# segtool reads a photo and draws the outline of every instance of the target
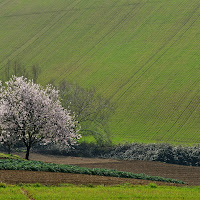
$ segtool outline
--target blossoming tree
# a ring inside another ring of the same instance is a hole
[[[0,122],[1,132],[0,139],[4,142],[8,144],[13,144],[13,142],[18,140],[23,141],[26,147],[26,159],[29,159],[29,155],[31,147],[36,143],[40,142],[44,144],[53,143],[59,143],[61,146],[69,148],[76,143],[80,136],[75,129],[76,123],[68,110],[64,109],[61,105],[59,98],[58,92],[53,86],[49,85],[45,88],[44,88],[38,84],[32,83],[34,82],[26,79],[27,78],[13,76],[4,86],[0,82]]]

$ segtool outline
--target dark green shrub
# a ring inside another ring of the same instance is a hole
[[[6,188],[8,186],[4,183],[0,183],[0,188]]]
[[[147,185],[149,186],[147,187],[153,188],[157,188],[158,187],[155,183],[151,183]]]

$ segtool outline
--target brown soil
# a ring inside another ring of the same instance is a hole
[[[62,164],[68,164],[75,165],[82,164],[99,163],[112,163],[113,161],[113,159],[107,159],[91,158],[73,157],[60,156],[54,155],[48,155],[33,153],[31,153],[29,159],[32,160],[47,162],[51,163]],[[18,155],[23,158],[25,158],[25,154],[23,153],[16,153],[16,155]]]
[[[141,161],[122,161],[109,159],[87,158],[70,157],[60,156],[50,156],[32,153],[30,157],[31,160],[40,160],[45,162],[49,162],[61,164],[70,164],[93,168],[104,168],[115,169],[123,171],[127,171],[135,173],[144,173],[148,175],[161,176],[167,178],[171,178],[178,179],[184,181],[189,185],[200,185],[200,167],[185,166],[169,164],[159,162]],[[24,171],[0,170],[0,182],[11,183],[9,184],[22,183],[31,183],[54,184],[66,183],[79,184],[95,184],[114,185],[123,183],[140,184],[147,184],[153,181],[140,180],[136,179],[130,179],[110,177],[97,176],[74,174],[59,173],[49,172],[36,172]],[[174,185],[168,183],[156,182],[157,185]],[[21,156],[25,155],[19,154]]]
[[[171,178],[181,180],[185,182],[189,185],[200,185],[200,167],[185,166],[169,164],[159,162],[141,161],[121,161],[119,162],[107,163],[101,164],[97,163],[91,164],[78,164],[81,166],[96,168],[105,168],[114,169],[136,173],[143,173],[148,175],[165,177],[166,178]]]
[[[40,183],[46,185],[56,185],[66,183],[74,184],[79,185],[81,184],[86,185],[90,184],[99,185],[114,185],[126,183],[130,183],[136,185],[145,185],[151,183],[154,181],[149,181],[137,179],[119,178],[114,177],[96,176],[92,175],[74,174],[65,173],[47,172],[41,172],[25,171],[5,170],[1,170],[0,173],[0,181],[4,183],[12,184],[27,183]],[[176,184],[160,182],[154,182],[158,185],[178,185]]]

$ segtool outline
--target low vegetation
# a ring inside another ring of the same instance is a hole
[[[1,183],[0,186],[0,200],[14,200],[12,199],[19,200],[26,200],[28,199],[26,195],[23,193],[22,192],[21,188],[18,186],[9,186]]]
[[[37,146],[34,150],[35,152],[51,154],[58,155],[62,155],[82,157],[97,157],[110,158],[124,160],[139,160],[154,161],[158,161],[167,163],[183,165],[200,166],[200,146],[191,146],[193,147],[185,146],[180,146],[182,145],[176,146],[162,143],[154,144],[132,143],[128,143],[116,145],[101,145],[94,143],[90,143],[82,142],[77,146],[69,151],[60,151],[59,149],[50,147],[46,148],[42,146]]]
[[[183,181],[167,178],[165,178],[157,176],[150,176],[143,174],[135,174],[130,172],[116,171],[118,170],[108,169],[92,168],[88,168],[70,165],[57,164],[51,163],[46,163],[39,161],[26,161],[20,160],[7,159],[3,160],[0,160],[0,170],[22,170],[37,171],[58,172],[68,173],[87,174],[91,175],[108,176],[126,178],[130,178],[147,180],[158,181],[169,182],[183,184],[185,183]]]
[[[117,145],[116,148],[105,154],[104,155],[103,157],[127,160],[143,160],[154,161],[158,161],[175,164],[185,165],[200,166],[200,146],[193,147],[175,146],[168,144],[149,144],[133,143],[131,144]]]
[[[98,186],[92,185],[84,186],[64,185],[47,187],[39,184],[27,185],[20,185],[14,186],[8,185],[4,185],[4,187],[0,187],[0,200],[9,199],[31,199],[40,200],[44,200],[48,199],[51,200],[64,199],[62,200],[69,199],[84,199],[87,197],[88,200],[99,199],[160,199],[171,199],[176,200],[180,199],[195,200],[199,199],[200,195],[199,187],[180,187],[158,186],[152,183],[146,186],[138,186],[127,184],[112,186]]]
[[[0,153],[0,159],[12,159],[23,160],[20,156],[16,155],[8,154]]]

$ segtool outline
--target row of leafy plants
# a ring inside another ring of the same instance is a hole
[[[20,160],[6,159],[4,160],[0,160],[0,170],[20,170],[37,171],[58,172],[68,173],[85,174],[91,175],[108,176],[116,177],[129,178],[139,179],[155,181],[169,182],[181,184],[184,184],[184,182],[179,180],[167,178],[165,178],[157,176],[151,176],[143,174],[136,174],[129,172],[118,171],[116,170],[111,169],[91,168],[82,167],[70,165],[58,164],[50,163],[46,163],[39,161],[32,161]]]

